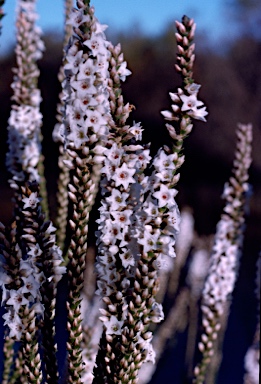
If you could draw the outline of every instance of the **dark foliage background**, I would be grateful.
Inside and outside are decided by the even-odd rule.
[[[200,97],[206,103],[209,113],[207,123],[195,122],[194,130],[185,144],[186,161],[182,168],[179,186],[178,202],[181,208],[189,205],[193,210],[197,232],[201,235],[214,233],[216,224],[219,219],[223,204],[221,197],[223,186],[230,174],[235,146],[235,130],[237,123],[252,123],[254,131],[253,152],[253,162],[250,173],[250,182],[253,188],[253,194],[250,200],[243,254],[239,277],[236,287],[227,331],[224,343],[224,356],[217,384],[242,383],[244,355],[253,338],[256,318],[256,302],[254,290],[255,265],[260,247],[261,223],[261,139],[260,131],[261,123],[261,28],[255,13],[251,17],[252,1],[230,1],[230,11],[238,19],[239,33],[232,39],[225,38],[212,46],[205,35],[196,35],[196,59],[194,75],[195,81],[201,84]],[[168,137],[159,111],[169,108],[170,102],[167,92],[172,91],[180,84],[180,80],[174,69],[175,57],[175,39],[173,25],[169,25],[162,35],[154,37],[143,36],[138,29],[116,35],[111,32],[110,38],[114,43],[121,42],[125,57],[133,74],[123,85],[124,100],[136,105],[131,120],[141,121],[144,128],[144,141],[151,142],[153,154],[162,145],[168,143]],[[56,182],[58,171],[57,163],[58,149],[51,137],[55,122],[56,106],[60,89],[57,74],[62,58],[62,37],[48,33],[45,37],[46,51],[39,64],[41,72],[39,84],[42,93],[43,133],[44,137],[43,146],[47,183],[50,198],[51,218],[56,218],[55,202]],[[12,215],[12,194],[8,185],[8,175],[5,168],[6,143],[7,135],[6,129],[11,105],[10,99],[11,95],[12,68],[15,64],[12,49],[9,55],[0,58],[1,75],[0,80],[0,220],[5,224],[10,222]],[[151,383],[159,383],[162,378],[168,383],[186,383],[181,364],[185,335],[181,335],[175,342],[171,341]],[[246,15],[242,19],[242,9]]]

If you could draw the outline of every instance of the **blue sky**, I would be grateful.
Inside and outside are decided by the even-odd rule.
[[[167,25],[176,19],[180,20],[184,14],[194,18],[197,24],[198,31],[203,31],[207,33],[209,37],[215,40],[220,37],[227,26],[225,27],[226,22],[224,18],[224,0],[122,0],[93,0],[91,4],[95,6],[97,16],[102,23],[108,24],[111,30],[127,30],[138,24],[142,31],[148,34],[156,34],[162,32]],[[63,0],[38,0],[37,7],[40,17],[38,24],[42,27],[43,31],[51,30],[63,33]],[[3,29],[0,43],[2,52],[15,41],[15,33],[14,24],[16,0],[7,0],[3,10],[7,14],[3,20]]]

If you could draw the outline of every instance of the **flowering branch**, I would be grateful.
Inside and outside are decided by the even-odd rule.
[[[223,196],[226,202],[222,216],[217,226],[217,230],[211,260],[210,269],[205,284],[203,292],[202,305],[203,318],[202,322],[204,330],[199,344],[199,348],[202,353],[202,359],[195,369],[195,375],[194,382],[198,384],[203,383],[208,365],[213,354],[214,344],[217,338],[220,327],[220,320],[230,296],[233,291],[239,265],[239,255],[242,242],[246,197],[249,187],[247,182],[248,178],[248,172],[251,162],[252,125],[247,125],[239,124],[237,131],[237,145],[233,167],[233,174],[225,186]]]
[[[67,379],[69,383],[79,383],[83,371],[82,356],[82,337],[80,305],[81,301],[80,294],[83,284],[83,276],[87,246],[87,239],[89,212],[94,200],[95,181],[91,176],[94,166],[102,160],[97,151],[107,137],[107,122],[109,118],[109,107],[107,99],[107,85],[108,51],[104,32],[105,26],[102,26],[94,16],[94,11],[87,2],[77,1],[78,9],[73,9],[69,18],[68,23],[72,25],[74,33],[71,38],[67,47],[66,62],[64,67],[66,79],[64,83],[65,104],[64,119],[61,129],[61,134],[64,139],[66,150],[71,159],[65,163],[72,171],[72,182],[69,186],[69,197],[73,204],[73,216],[70,222],[72,236],[68,254],[69,262],[68,267],[69,297],[67,302],[69,339],[67,344],[68,356],[68,375]]]
[[[69,160],[69,156],[64,147],[64,140],[59,133],[63,118],[64,102],[64,94],[62,90],[59,95],[59,102],[57,106],[57,116],[56,114],[57,123],[54,128],[53,135],[53,139],[55,142],[59,142],[59,155],[58,160],[59,174],[57,183],[58,189],[56,199],[57,197],[57,212],[56,216],[57,236],[57,242],[61,249],[64,250],[64,243],[66,235],[67,226],[68,210],[69,199],[68,194],[68,185],[70,181],[70,172],[69,168],[65,165],[64,160],[67,161]],[[65,50],[66,46],[68,45],[69,39],[72,34],[72,25],[67,23],[69,19],[73,5],[73,0],[65,0],[65,17],[64,38],[63,45]],[[58,78],[61,84],[64,82],[65,78],[64,67],[63,63],[59,69]]]

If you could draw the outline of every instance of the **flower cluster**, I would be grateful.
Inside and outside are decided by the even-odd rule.
[[[9,256],[10,246],[6,247],[6,240],[1,253],[2,262],[1,269],[1,283],[3,292],[2,301],[6,308],[6,312],[3,316],[5,323],[9,328],[9,336],[19,341],[26,326],[23,316],[23,312],[25,308],[29,308],[42,318],[44,311],[43,299],[42,295],[44,286],[52,284],[56,285],[61,278],[65,271],[65,267],[61,266],[62,260],[63,262],[61,251],[55,244],[55,229],[51,222],[41,223],[37,217],[39,210],[40,200],[37,192],[32,192],[28,189],[24,189],[24,196],[22,200],[24,214],[26,218],[21,239],[21,247],[17,243]],[[9,263],[9,258],[15,258],[17,261],[17,274],[13,277],[12,267]]]
[[[116,265],[118,264],[127,271],[125,274],[130,277],[132,268],[136,263],[139,255],[136,241],[133,237],[132,226],[134,222],[133,208],[138,204],[139,186],[142,182],[143,172],[150,160],[149,151],[148,149],[144,151],[142,145],[124,145],[119,148],[114,142],[112,146],[104,151],[105,159],[105,164],[101,171],[105,175],[101,184],[107,187],[104,189],[105,197],[100,209],[99,229],[98,237],[99,253],[97,268],[99,278],[98,285],[98,290],[102,295],[109,296],[118,289],[114,283],[118,281]],[[129,285],[126,280],[123,280],[121,290],[124,291]]]
[[[64,139],[66,144],[73,144],[74,148],[78,149],[87,144],[91,145],[99,140],[99,138],[107,134],[107,127],[109,110],[108,99],[107,81],[108,75],[108,60],[109,52],[107,48],[108,44],[104,32],[107,26],[101,25],[93,14],[95,9],[88,7],[85,9],[73,9],[67,23],[72,26],[75,32],[69,42],[66,53],[64,69],[66,78],[63,84],[63,88],[65,103],[65,118],[60,130],[60,134]]]
[[[9,151],[7,155],[7,167],[13,176],[13,181],[11,181],[11,186],[16,189],[15,183],[29,180],[31,181],[35,180],[39,181],[40,177],[37,170],[37,166],[39,161],[41,148],[40,141],[40,131],[42,116],[39,110],[41,99],[40,92],[37,88],[37,79],[39,75],[39,71],[36,63],[39,58],[41,58],[44,47],[41,38],[41,31],[35,24],[37,17],[35,9],[35,0],[27,1],[19,0],[18,5],[16,59],[18,68],[14,68],[15,77],[12,86],[14,92],[13,99],[16,103],[12,108],[10,117],[8,123],[9,136],[8,137]]]
[[[183,112],[184,114],[199,120],[206,122],[206,118],[205,117],[208,113],[205,106],[203,102],[197,99],[198,92],[201,86],[195,83],[191,83],[185,86],[184,90],[180,88],[178,89],[177,93],[169,93],[172,101],[173,101],[172,107],[172,111],[165,110],[161,112],[165,119],[170,121],[177,120],[177,113]]]

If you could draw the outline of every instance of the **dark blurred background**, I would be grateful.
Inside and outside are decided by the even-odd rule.
[[[193,131],[185,143],[185,151],[186,160],[181,170],[178,199],[180,207],[188,206],[193,209],[196,230],[200,236],[214,233],[223,205],[221,198],[224,183],[229,179],[235,147],[235,130],[238,122],[253,124],[253,161],[250,172],[250,183],[254,191],[250,200],[242,261],[224,345],[224,359],[222,364],[218,384],[237,384],[243,382],[243,359],[247,348],[251,344],[255,328],[256,314],[256,301],[254,291],[255,266],[260,245],[261,231],[261,67],[261,7],[258,1],[228,1],[228,12],[223,24],[233,22],[237,31],[231,36],[226,36],[213,44],[205,33],[196,33],[196,59],[194,73],[195,82],[202,84],[199,96],[207,106],[209,112],[207,123],[195,122]],[[138,26],[124,33],[109,31],[108,38],[114,43],[120,42],[129,68],[133,73],[123,85],[124,100],[136,105],[130,120],[141,121],[144,128],[144,141],[151,142],[153,154],[162,145],[168,143],[168,137],[160,111],[170,107],[169,91],[173,92],[180,83],[179,75],[174,70],[176,50],[174,22],[159,35],[151,37],[142,33]],[[48,32],[44,37],[46,48],[43,59],[39,63],[41,74],[39,84],[43,99],[41,107],[43,115],[43,147],[48,191],[50,196],[51,218],[55,218],[55,198],[58,169],[57,165],[58,147],[52,140],[52,131],[55,124],[56,106],[60,89],[57,74],[62,58],[62,36]],[[8,185],[8,175],[5,168],[6,145],[7,133],[6,129],[11,105],[10,99],[11,95],[12,67],[16,64],[12,48],[5,56],[1,56],[0,62],[0,219],[5,225],[10,222],[12,215],[12,194]],[[173,372],[163,366],[180,357],[180,349],[174,349],[170,346],[164,361],[159,366],[164,373],[165,383],[174,383]],[[163,373],[158,373],[151,382],[159,383]],[[174,382],[183,383],[181,372]],[[166,376],[168,370],[170,377]]]

